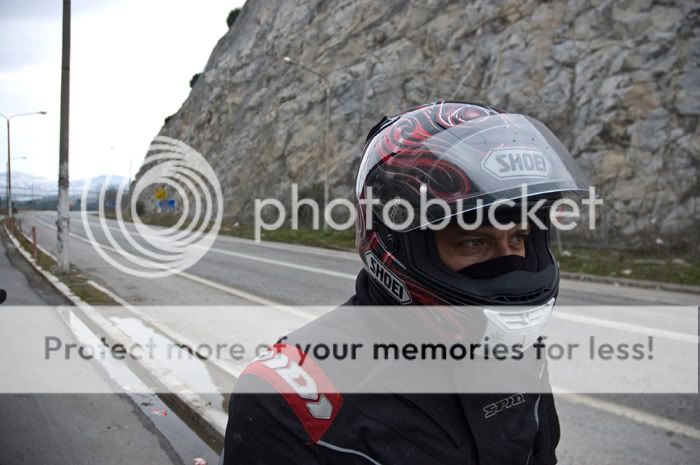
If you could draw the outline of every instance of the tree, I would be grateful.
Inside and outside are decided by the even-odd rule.
[[[197,73],[192,76],[192,77],[189,84],[191,88],[193,87],[199,78],[201,74],[202,73]]]
[[[232,10],[231,10],[227,17],[226,21],[229,28],[233,25],[240,11],[240,8],[236,8]]]
[[[115,211],[117,207],[116,202],[118,191],[118,189],[114,187],[110,187],[105,190],[105,193],[103,199],[104,205],[104,209],[108,211]]]

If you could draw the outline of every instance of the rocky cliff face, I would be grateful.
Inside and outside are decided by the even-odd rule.
[[[203,154],[215,168],[224,189],[226,218],[243,221],[252,219],[254,198],[290,198],[290,183],[299,183],[302,193],[319,196],[323,171],[323,140],[325,123],[323,82],[313,74],[282,60],[287,54],[328,77],[331,89],[331,195],[350,197],[365,135],[382,115],[395,113],[417,104],[444,98],[488,103],[512,112],[527,113],[543,121],[563,140],[602,193],[606,201],[598,237],[631,242],[662,237],[696,239],[700,228],[700,133],[697,126],[700,113],[700,9],[694,1],[606,0],[533,1],[511,0],[450,1],[446,0],[249,0],[228,33],[219,41],[187,100],[162,128],[161,134],[185,141]]]

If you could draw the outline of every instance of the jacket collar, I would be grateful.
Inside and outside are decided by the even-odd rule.
[[[444,431],[456,447],[462,447],[467,436],[471,442],[471,437],[458,396],[453,394],[403,393],[391,394],[394,399],[421,412],[427,421],[433,422],[436,426]],[[347,303],[358,306],[396,306],[392,298],[376,285],[364,269],[359,272],[356,282],[356,296]],[[394,330],[399,330],[398,326],[402,326],[389,315],[394,312],[368,311],[360,312],[365,326],[371,331],[379,327]],[[388,377],[392,376],[389,369],[385,370],[380,367],[373,371],[377,376]],[[366,412],[370,417],[372,412]],[[426,376],[425,372],[419,376]]]

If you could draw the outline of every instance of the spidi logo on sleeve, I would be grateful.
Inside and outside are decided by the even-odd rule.
[[[482,167],[498,179],[518,178],[523,177],[531,178],[532,177],[545,178],[549,177],[551,170],[551,164],[547,158],[541,151],[531,148],[527,148],[507,147],[509,148],[498,148],[491,150],[482,162]]]
[[[365,256],[366,263],[368,270],[382,285],[388,292],[402,304],[407,304],[411,302],[411,298],[404,283],[393,273],[371,252],[367,252]]]
[[[524,394],[519,393],[487,405],[482,409],[484,413],[484,418],[487,419],[505,410],[521,404],[525,402]]]

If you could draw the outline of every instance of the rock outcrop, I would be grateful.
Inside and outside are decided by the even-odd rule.
[[[485,102],[510,111],[526,113],[544,121],[565,143],[604,196],[605,204],[595,239],[632,244],[658,240],[694,243],[695,252],[700,222],[700,131],[700,9],[694,1],[610,0],[527,1],[515,0],[450,1],[446,0],[249,0],[227,34],[219,42],[185,102],[163,127],[160,134],[183,140],[203,154],[215,168],[224,189],[226,218],[237,221],[251,221],[255,198],[290,198],[290,183],[298,183],[303,194],[319,197],[324,171],[323,136],[326,125],[323,81],[309,71],[282,61],[288,55],[327,77],[330,83],[332,148],[328,167],[332,195],[350,198],[366,132],[381,116],[441,98]]]

